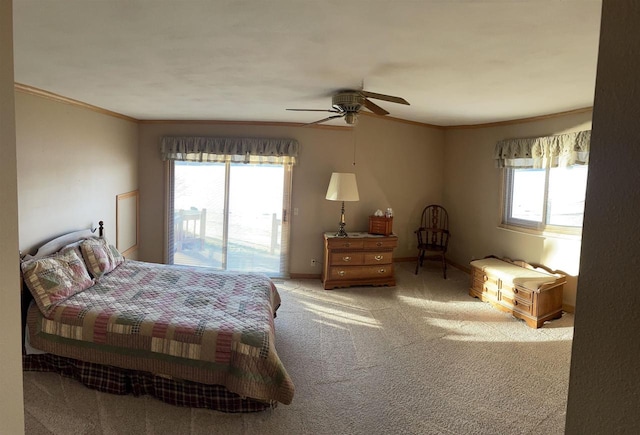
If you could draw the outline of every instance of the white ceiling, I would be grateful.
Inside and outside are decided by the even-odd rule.
[[[332,92],[347,87],[406,97],[409,107],[374,99],[394,117],[437,125],[462,125],[494,122],[543,115],[592,106],[596,72],[601,0],[211,0],[207,1],[117,0],[14,0],[14,45],[15,81],[138,119],[213,120],[310,122],[329,115],[321,112],[289,112],[286,108],[330,109]]]

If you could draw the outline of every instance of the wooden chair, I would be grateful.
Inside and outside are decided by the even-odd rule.
[[[425,258],[430,259],[442,260],[443,276],[446,280],[446,254],[450,236],[448,222],[448,213],[441,205],[432,204],[424,208],[421,219],[421,226],[415,232],[417,236],[418,246],[418,256],[415,274],[417,274],[420,266],[422,266]]]

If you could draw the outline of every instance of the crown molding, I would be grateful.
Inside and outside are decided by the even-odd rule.
[[[449,130],[462,129],[487,128],[533,122],[565,116],[584,113],[591,111],[593,111],[593,106],[550,114],[524,118],[480,124],[458,125],[444,127]]]
[[[96,106],[57,94],[37,88],[19,83],[14,83],[15,90],[21,92],[45,98],[59,102],[79,107],[103,114],[132,122],[138,122],[138,120],[134,118]]]
[[[409,120],[407,120],[400,118],[389,116],[378,115],[373,113],[367,112],[361,112],[357,115],[362,117],[362,115],[383,120],[398,122],[413,125],[424,127],[439,129],[443,130],[448,128],[447,126],[443,126],[421,122]]]
[[[349,130],[352,128],[347,126],[321,125],[316,124],[310,125],[302,123],[288,122],[264,121],[243,121],[221,120],[155,120],[137,120],[141,124],[189,124],[212,125],[234,125],[257,126],[291,127],[301,127],[328,130]]]
[[[341,131],[350,130],[351,126],[344,126],[296,123],[292,122],[258,121],[203,120],[141,120],[80,101],[24,84],[14,83],[15,90],[21,92],[41,97],[90,110],[98,113],[141,124],[193,124],[216,125],[236,125],[282,127],[302,127],[316,129]],[[502,121],[477,124],[444,126],[409,120],[388,116],[383,116],[367,112],[361,112],[358,114],[383,120],[443,130],[470,129],[494,127],[532,122],[570,115],[585,113],[593,110],[593,106],[545,115]]]

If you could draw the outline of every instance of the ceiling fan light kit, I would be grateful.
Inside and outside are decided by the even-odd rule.
[[[347,112],[344,117],[346,123],[350,125],[354,125],[356,123],[357,119],[357,112]]]
[[[332,108],[327,110],[319,109],[286,109],[293,111],[324,111],[336,114],[317,121],[312,122],[304,125],[311,125],[318,124],[333,119],[340,118],[344,118],[347,124],[352,125],[356,123],[359,111],[364,107],[376,114],[383,116],[390,113],[386,110],[369,100],[369,98],[377,99],[391,102],[399,104],[409,105],[409,103],[403,98],[360,90],[342,90],[334,94],[332,98]]]

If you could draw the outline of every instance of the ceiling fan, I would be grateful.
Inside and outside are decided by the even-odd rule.
[[[377,115],[386,115],[390,113],[371,101],[369,98],[387,101],[400,104],[409,105],[409,103],[403,98],[376,93],[360,90],[341,90],[334,94],[332,98],[332,105],[331,109],[286,109],[292,111],[314,111],[335,113],[335,114],[311,123],[305,124],[306,125],[318,124],[333,119],[340,118],[344,118],[347,124],[352,125],[356,123],[358,114],[362,107],[366,108]]]

